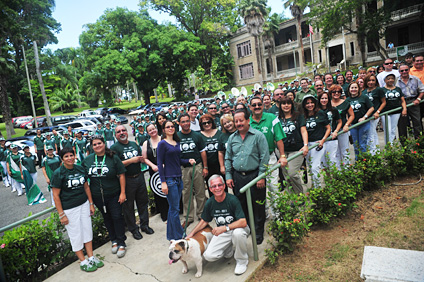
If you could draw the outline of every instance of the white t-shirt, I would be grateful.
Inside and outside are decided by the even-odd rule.
[[[400,74],[398,70],[393,70],[389,72],[385,71],[382,72],[377,75],[377,79],[380,87],[384,87],[385,85],[385,80],[384,82],[385,77],[389,74],[394,74],[397,80],[400,76]]]

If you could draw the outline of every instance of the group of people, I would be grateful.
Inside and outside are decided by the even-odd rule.
[[[135,118],[130,124],[136,142],[130,141],[127,127],[122,125],[100,124],[94,136],[87,140],[78,132],[74,138],[71,130],[59,137],[47,135],[45,141],[38,134],[34,142],[37,154],[42,158],[41,167],[48,183],[61,221],[67,228],[73,249],[81,261],[81,270],[93,271],[102,266],[102,262],[94,258],[91,244],[92,234],[90,215],[96,206],[102,214],[112,243],[112,252],[121,257],[125,255],[126,247],[125,225],[136,240],[142,238],[140,230],[149,235],[155,232],[149,227],[148,196],[144,173],[148,171],[150,178],[159,178],[160,189],[154,191],[156,209],[167,226],[166,239],[170,240],[184,238],[186,228],[196,220],[200,221],[188,238],[214,220],[217,226],[206,259],[212,261],[231,255],[235,245],[236,274],[245,273],[248,262],[246,241],[250,231],[250,221],[254,222],[257,245],[263,242],[266,216],[279,214],[273,204],[275,196],[283,189],[279,184],[284,177],[292,188],[287,192],[304,193],[308,190],[298,174],[305,159],[311,169],[313,188],[321,187],[319,173],[323,167],[349,162],[349,133],[353,140],[356,158],[360,152],[378,150],[378,138],[376,128],[379,119],[389,124],[389,142],[393,142],[398,128],[400,137],[407,137],[409,123],[412,122],[413,133],[416,138],[422,133],[420,102],[424,95],[423,55],[415,55],[412,68],[406,63],[400,64],[398,72],[392,69],[393,60],[387,59],[384,64],[384,70],[377,74],[377,68],[361,69],[356,78],[352,72],[316,75],[313,82],[306,78],[293,81],[293,86],[281,84],[273,91],[254,90],[250,97],[219,96],[211,103],[206,101],[170,107],[166,113],[153,110]],[[281,167],[281,176],[276,169],[251,187],[253,218],[249,218],[246,195],[241,189],[256,177],[277,164]],[[140,219],[140,227],[136,224],[134,209],[136,203]],[[390,113],[385,120],[379,115],[400,107],[400,111]],[[376,119],[353,128],[349,127],[371,117]],[[298,156],[288,164],[287,157],[300,152]],[[82,251],[85,246],[89,258],[86,260]],[[180,212],[188,220],[181,223]],[[268,188],[270,203],[265,205]],[[8,158],[13,159],[13,146]],[[410,103],[415,103],[410,108],[405,106]],[[324,142],[329,136],[332,141]],[[4,139],[0,144],[4,149]],[[230,188],[234,195],[228,193]]]

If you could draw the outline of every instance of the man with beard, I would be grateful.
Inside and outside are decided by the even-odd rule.
[[[143,237],[139,231],[139,227],[137,226],[134,211],[134,201],[136,202],[140,220],[140,230],[150,235],[154,233],[153,229],[149,227],[148,196],[144,175],[141,171],[141,163],[144,163],[144,159],[141,154],[141,148],[134,142],[128,140],[128,132],[124,125],[118,125],[115,130],[115,136],[118,142],[111,147],[111,150],[115,151],[123,163],[126,168],[125,176],[126,182],[125,191],[127,200],[123,204],[123,209],[125,221],[129,231],[131,232],[136,240],[140,240]]]
[[[232,189],[234,193],[240,201],[244,213],[249,220],[247,205],[246,193],[240,193],[240,189],[258,176],[266,171],[269,160],[269,151],[267,147],[262,145],[267,143],[264,134],[250,126],[249,111],[242,109],[236,111],[234,118],[237,131],[230,136],[227,143],[227,148],[225,157],[226,179],[227,186]],[[265,207],[263,203],[266,199],[266,192],[265,177],[250,188],[251,193],[257,244],[261,244],[263,241],[264,228],[266,216]]]
[[[271,107],[267,112],[270,113],[274,114],[277,118],[279,116],[280,100],[283,98],[284,94],[284,90],[278,88],[274,90],[273,97],[274,103]]]

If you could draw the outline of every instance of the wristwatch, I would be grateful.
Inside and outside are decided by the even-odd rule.
[[[227,225],[225,225],[226,229],[227,232],[231,230],[229,226]]]

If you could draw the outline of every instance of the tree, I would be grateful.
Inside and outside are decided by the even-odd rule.
[[[304,52],[303,39],[302,37],[301,22],[303,15],[303,13],[308,3],[304,0],[288,0],[284,5],[285,8],[289,7],[292,15],[297,21],[298,35],[298,39],[301,49],[301,56],[302,60],[300,63],[300,71],[303,72],[303,68],[306,63]],[[318,0],[316,1],[320,1],[322,0]]]
[[[56,89],[53,96],[50,98],[51,108],[54,110],[62,109],[64,113],[68,112],[72,112],[73,109],[79,107],[81,99],[80,95],[78,90],[74,89],[73,90],[69,84],[63,89]],[[83,105],[87,105],[86,103],[82,103]]]
[[[265,21],[265,17],[269,14],[269,10],[266,6],[266,0],[242,0],[240,4],[240,14],[243,18],[249,33],[255,38],[255,46],[258,69],[258,73],[260,74],[260,84],[263,85],[262,70],[262,64],[261,41],[262,43],[261,35],[263,32],[263,28]]]
[[[279,25],[283,20],[283,19],[280,14],[275,13],[268,17],[265,22],[264,27],[264,31],[263,35],[264,39],[264,47],[268,49],[268,58],[270,69],[271,77],[271,81],[274,82],[274,79],[276,74],[276,70],[274,65],[272,61],[272,54],[274,53],[275,45],[274,36],[279,30]]]

